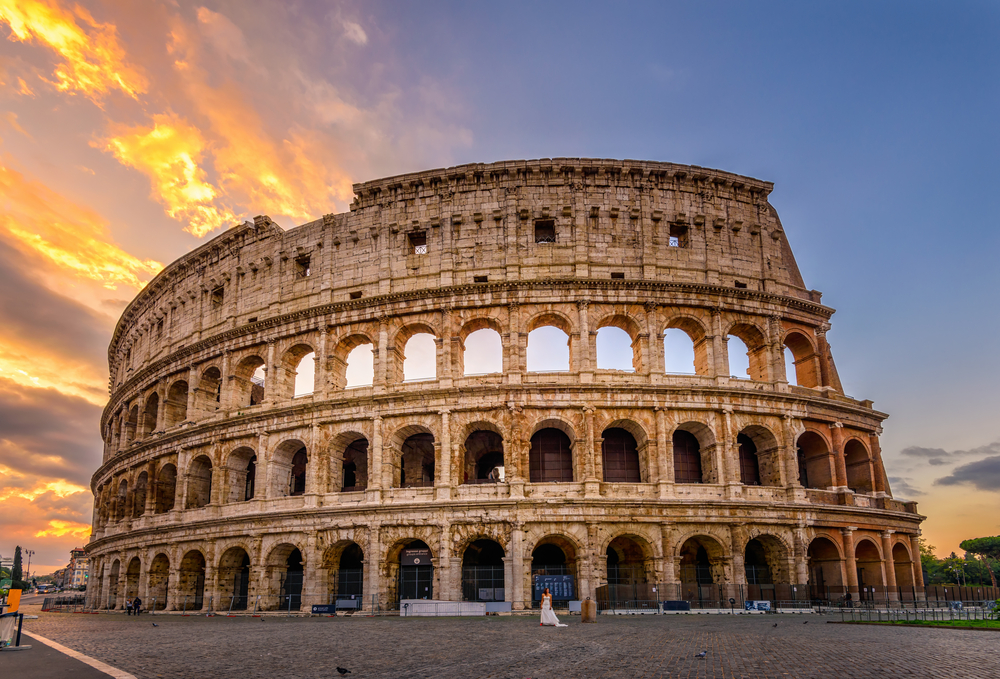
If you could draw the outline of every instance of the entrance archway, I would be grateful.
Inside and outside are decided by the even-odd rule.
[[[462,592],[464,601],[505,601],[504,557],[505,553],[501,545],[495,541],[487,539],[479,539],[468,545],[463,555],[462,570]]]

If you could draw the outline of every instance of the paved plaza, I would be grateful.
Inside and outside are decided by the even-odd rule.
[[[350,679],[369,677],[501,678],[644,677],[808,678],[899,677],[1000,678],[1000,668],[995,651],[1000,637],[996,632],[877,627],[826,623],[840,616],[798,615],[737,616],[703,615],[600,617],[597,624],[581,625],[578,616],[562,616],[567,628],[540,628],[535,617],[435,618],[236,618],[163,615],[130,617],[120,614],[39,613],[39,620],[25,620],[25,629],[144,679],[206,677],[250,679],[337,677],[337,665],[351,670]],[[0,655],[0,676],[4,674],[5,655]],[[705,660],[694,655],[707,650]],[[29,679],[42,673],[18,675]]]

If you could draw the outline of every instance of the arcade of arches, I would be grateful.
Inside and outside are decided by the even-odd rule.
[[[455,528],[438,526],[424,532],[427,538],[392,538],[401,528],[388,528],[362,536],[362,543],[324,533],[267,546],[267,539],[238,544],[209,544],[197,549],[166,549],[101,557],[95,567],[97,586],[90,592],[97,607],[120,608],[126,597],[139,596],[151,607],[162,610],[306,610],[313,604],[358,599],[358,607],[368,606],[374,598],[386,604],[406,599],[510,601],[518,608],[538,601],[542,586],[550,586],[565,599],[593,596],[599,585],[630,587],[655,583],[674,584],[683,589],[729,584],[751,586],[755,596],[766,598],[778,585],[808,585],[816,598],[875,588],[893,598],[897,589],[923,586],[918,560],[910,557],[918,547],[916,535],[843,529],[805,532],[791,527],[730,530],[715,526],[703,532],[685,530],[683,525],[665,525],[656,531],[622,532],[603,541],[599,558],[588,557],[604,528],[584,533],[582,543],[574,531],[559,534],[544,526],[489,525],[489,534],[460,540]],[[365,551],[378,544],[379,559],[370,559]]]

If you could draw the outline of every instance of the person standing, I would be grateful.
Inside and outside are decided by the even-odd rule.
[[[566,627],[567,625],[559,623],[559,621],[552,609],[552,597],[548,587],[543,590],[541,601],[541,620],[540,625],[545,626]]]
[[[136,616],[140,615],[142,602],[138,596],[133,599],[132,604],[133,609]]]

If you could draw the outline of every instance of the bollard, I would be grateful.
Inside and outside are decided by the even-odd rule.
[[[597,603],[589,598],[581,602],[581,623],[596,623],[597,615]]]

